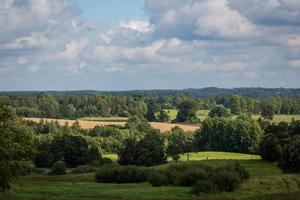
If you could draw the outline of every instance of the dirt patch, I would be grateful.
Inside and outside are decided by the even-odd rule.
[[[170,131],[173,127],[178,126],[184,130],[185,131],[194,131],[200,128],[199,127],[198,125],[173,124],[171,123],[151,122],[150,121],[151,126],[156,129],[159,129],[161,132]],[[85,129],[90,129],[95,127],[96,126],[118,125],[123,126],[127,123],[126,122],[122,122],[116,121],[117,122],[109,121],[88,121],[78,120],[80,126]],[[48,122],[52,121],[56,121],[61,125],[65,125],[66,123],[71,126],[76,120],[57,119],[41,118],[23,118],[26,120],[30,120],[36,122],[40,122],[40,120],[48,121]]]

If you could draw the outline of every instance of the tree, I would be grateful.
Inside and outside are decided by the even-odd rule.
[[[80,136],[66,135],[64,137],[64,160],[68,166],[73,167],[84,164],[88,161],[88,152],[89,154],[88,144],[84,138]]]
[[[162,110],[161,109],[158,115],[158,121],[163,122],[165,122],[170,121],[170,117],[168,113],[166,111]]]
[[[135,139],[133,138],[127,138],[124,142],[124,147],[119,153],[119,164],[124,165],[133,165],[135,164],[136,150],[137,143]]]
[[[274,134],[269,134],[262,139],[259,150],[260,154],[263,159],[264,160],[270,162],[277,162],[281,155],[281,147],[277,138]]]
[[[200,120],[197,117],[196,111],[198,110],[198,103],[194,100],[189,99],[184,101],[178,106],[179,110],[179,111],[176,117],[176,122],[189,122],[194,123],[192,122],[197,122]]]
[[[259,144],[263,131],[257,123],[248,121],[229,119],[231,118],[206,118],[202,124],[202,128],[197,131],[195,137],[199,150],[208,150],[225,151],[247,153],[255,153],[258,149]]]
[[[218,106],[217,106],[209,112],[209,116],[212,117],[230,117],[230,111],[223,106],[224,105],[220,105]]]
[[[101,160],[101,155],[97,146],[94,145],[89,148],[89,154],[88,152],[89,159],[87,160],[91,161],[96,161],[94,160],[99,161]]]
[[[153,130],[149,132],[138,142],[136,149],[135,159],[135,163],[136,165],[149,166],[158,165],[166,162],[166,158],[164,146],[164,141],[156,130]]]
[[[185,137],[182,129],[176,126],[176,127],[173,128],[171,132],[171,135],[169,135],[168,140],[168,145],[166,151],[167,155],[172,157],[173,160],[177,162],[180,158],[179,154],[184,152],[185,146]]]
[[[150,99],[147,105],[147,112],[145,116],[145,118],[150,122],[158,120],[156,119],[156,115],[155,114],[158,109],[158,107],[154,100],[152,99]]]
[[[14,112],[6,106],[0,104],[0,167],[0,190],[10,189],[10,181],[14,178],[18,176],[22,171],[22,161],[30,160],[35,156],[35,151],[33,143],[31,130],[28,128],[24,122],[17,118]]]
[[[275,112],[272,106],[268,104],[262,104],[261,107],[261,115],[264,119],[273,120],[275,113]]]
[[[46,93],[40,93],[37,98],[38,104],[39,105],[39,109],[41,112],[42,117],[55,118],[56,118],[58,113],[59,113],[60,108],[59,104],[55,98],[51,95]]]
[[[288,143],[284,149],[282,155],[279,160],[278,165],[284,173],[300,173],[300,136],[294,136],[289,139]]]

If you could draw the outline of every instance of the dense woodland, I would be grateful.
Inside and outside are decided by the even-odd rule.
[[[168,96],[168,92],[163,93],[164,95],[160,95],[154,92],[153,96],[144,96],[149,92],[140,92],[136,94],[134,92],[105,94],[86,93],[78,94],[80,92],[63,92],[19,93],[2,93],[0,96],[0,103],[15,108],[18,116],[27,117],[67,118],[74,119],[84,117],[94,117],[101,116],[105,117],[112,116],[118,116],[125,117],[137,115],[138,116],[145,116],[150,121],[168,121],[168,118],[161,116],[160,120],[153,117],[155,113],[161,112],[164,116],[163,109],[180,109],[188,100],[191,104],[195,104],[194,109],[210,110],[214,108],[218,105],[222,105],[226,108],[230,109],[230,113],[238,115],[242,113],[257,114],[268,112],[272,114],[300,114],[300,99],[297,90],[284,90],[283,97],[275,96],[276,92],[274,92],[274,97],[264,99],[258,98],[260,93],[258,89],[256,98],[231,94],[221,95],[217,95],[211,98],[200,98],[191,96],[184,92],[173,96]],[[272,89],[266,91],[272,92]]]

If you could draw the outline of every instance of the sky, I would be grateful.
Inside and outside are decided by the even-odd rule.
[[[100,90],[161,89],[173,89],[215,87],[229,88],[240,87],[279,87],[300,88],[300,0],[133,0],[0,0],[0,90],[4,91],[21,90],[83,90],[87,89]]]

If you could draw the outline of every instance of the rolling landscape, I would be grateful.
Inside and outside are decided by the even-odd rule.
[[[196,200],[300,200],[300,0],[132,0],[0,0],[0,200]]]

